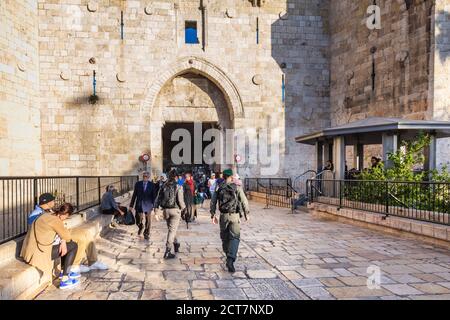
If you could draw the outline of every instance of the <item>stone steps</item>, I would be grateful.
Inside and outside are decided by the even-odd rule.
[[[23,262],[19,257],[20,250],[23,242],[24,236],[23,237],[10,241],[0,246],[0,300],[13,300],[32,299],[46,287],[50,279],[41,279],[39,271],[35,268]],[[98,207],[94,207],[73,216],[65,222],[66,227],[72,230],[81,231],[95,239],[109,225],[113,216],[100,214]],[[115,199],[119,202],[125,202],[130,196],[129,192],[123,196]]]

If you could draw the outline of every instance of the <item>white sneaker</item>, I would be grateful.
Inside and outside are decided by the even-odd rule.
[[[78,265],[76,266],[72,266],[70,270],[71,272],[80,273],[86,273],[90,271],[91,270],[90,267],[89,267],[85,265]]]
[[[106,270],[110,268],[105,264],[99,261],[96,262],[90,266],[90,269],[93,270]]]

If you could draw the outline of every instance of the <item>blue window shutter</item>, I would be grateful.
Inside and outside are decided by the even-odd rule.
[[[195,22],[186,22],[185,29],[185,43],[190,44],[195,44],[199,43],[197,33],[197,23]]]

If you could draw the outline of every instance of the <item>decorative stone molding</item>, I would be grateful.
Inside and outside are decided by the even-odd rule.
[[[263,81],[262,76],[259,74],[257,74],[253,76],[252,81],[255,85],[261,85]]]
[[[312,86],[313,84],[313,78],[311,76],[307,75],[307,77],[306,75],[303,82],[305,86]]]
[[[68,71],[61,71],[60,76],[61,79],[64,80],[69,80],[70,78],[70,72]]]
[[[199,57],[193,56],[188,56],[175,61],[172,65],[164,66],[160,71],[155,73],[157,75],[154,80],[146,88],[147,95],[142,105],[142,109],[151,113],[157,97],[163,86],[169,81],[179,75],[184,73],[193,71],[205,77],[214,83],[223,93],[230,112],[230,118],[232,121],[244,117],[244,110],[241,96],[236,86],[222,70],[208,61]]]
[[[301,117],[305,120],[310,121],[312,119],[313,109],[311,108],[305,108],[301,113]]]
[[[24,72],[26,69],[25,64],[21,62],[18,62],[17,64],[17,68],[22,72]]]
[[[150,15],[154,14],[154,10],[152,6],[150,5],[149,5],[145,7],[144,10],[144,11],[146,15]]]
[[[346,75],[347,84],[350,84],[352,79],[354,78],[354,71],[350,70],[347,71],[345,77]]]
[[[396,54],[396,58],[395,58],[397,62],[399,62],[403,63],[407,60],[409,56],[409,52],[405,50],[402,51]]]
[[[226,15],[228,18],[232,18],[236,17],[236,10],[233,8],[228,8],[226,11]]]
[[[121,72],[118,72],[116,75],[116,77],[117,81],[121,82],[125,82],[126,80],[125,74]]]
[[[87,8],[89,12],[96,12],[98,9],[98,5],[97,1],[89,1],[87,5]]]

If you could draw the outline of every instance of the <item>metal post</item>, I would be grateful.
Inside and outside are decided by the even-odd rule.
[[[81,210],[80,209],[79,196],[80,196],[79,191],[79,177],[76,177],[76,203],[77,211]]]
[[[340,180],[339,181],[339,208],[337,209],[341,209],[342,207],[342,203],[343,199],[342,194],[342,182],[344,181]]]
[[[97,178],[98,182],[98,203],[100,206],[101,202],[101,180],[100,180],[101,178],[99,177]]]
[[[33,191],[34,207],[38,204],[37,185],[37,180],[35,177],[33,180]]]
[[[386,181],[385,184],[385,210],[386,216],[389,215],[389,198],[388,185],[388,181]]]

